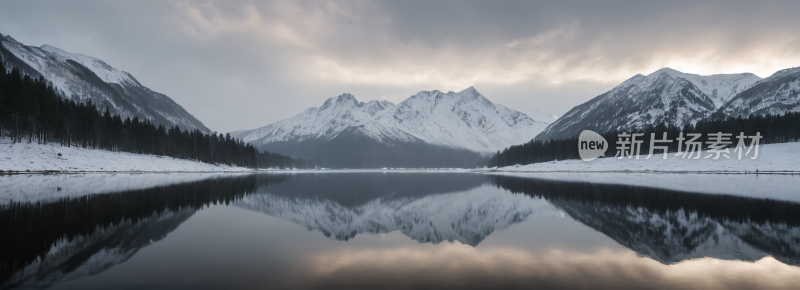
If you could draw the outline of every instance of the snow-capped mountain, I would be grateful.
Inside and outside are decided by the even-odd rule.
[[[232,135],[263,149],[319,161],[324,156],[314,155],[317,151],[337,152],[344,142],[351,146],[361,146],[359,152],[348,153],[355,159],[369,151],[391,150],[386,155],[405,155],[403,148],[414,147],[415,154],[437,150],[449,151],[456,150],[485,153],[496,151],[511,145],[529,141],[548,125],[535,121],[522,113],[491,102],[471,87],[460,92],[422,91],[396,105],[386,101],[359,102],[350,93],[327,99],[321,107],[310,108],[291,118],[258,129],[234,132]],[[374,164],[392,164],[378,162]]]
[[[759,80],[757,76],[747,73],[703,76],[682,73],[669,68],[664,68],[646,76],[639,74],[629,79],[607,92],[596,97],[591,100],[572,109],[550,125],[535,138],[540,140],[559,139],[575,137],[583,130],[592,130],[600,133],[620,129],[642,128],[648,125],[663,123],[680,127],[691,124],[713,113],[724,101],[743,88]]]
[[[526,115],[535,121],[549,124],[553,122],[559,118],[558,116],[543,112],[536,110],[530,110],[525,112]]]
[[[713,100],[716,108],[720,108],[724,103],[762,79],[756,75],[751,73],[725,74],[719,74],[704,76],[693,74],[685,73],[669,68],[664,68],[658,71],[665,72],[674,77],[686,79],[693,84],[707,96]]]
[[[375,138],[380,141],[384,138],[395,138],[406,141],[415,139],[409,134],[389,129],[379,123],[373,121],[378,114],[394,107],[393,103],[386,101],[372,101],[365,103],[359,102],[350,94],[343,94],[337,97],[330,98],[320,107],[312,107],[289,119],[266,126],[258,129],[232,132],[231,135],[242,139],[253,144],[267,144],[276,142],[296,140],[301,141],[309,139],[329,139],[351,127],[355,127],[369,136]]]
[[[49,45],[38,47],[24,45],[10,37],[0,34],[0,54],[9,70],[13,65],[20,68],[23,73],[36,77],[42,76],[49,81],[67,98],[72,98],[78,102],[90,100],[102,108],[107,106],[113,114],[120,114],[124,118],[134,116],[170,127],[177,125],[184,130],[199,129],[203,131],[210,131],[200,121],[166,95],[153,91],[141,84],[130,74],[112,67],[100,59],[75,53],[70,53]]]
[[[258,194],[247,196],[235,203],[236,206],[294,222],[309,229],[318,230],[331,239],[348,240],[362,233],[377,234],[399,230],[404,234],[421,243],[439,243],[445,241],[458,241],[466,245],[476,246],[494,231],[505,229],[512,225],[535,216],[536,219],[555,218],[560,212],[542,199],[496,191],[488,194],[486,186],[464,192],[429,195],[421,197],[385,198],[378,198],[361,205],[347,207],[328,199],[291,197],[269,194]]]
[[[800,111],[800,66],[779,71],[765,79],[752,85],[731,99],[720,108],[721,112],[728,116],[739,116],[746,117],[752,114],[756,115],[775,114],[781,115],[787,112],[795,112]]]

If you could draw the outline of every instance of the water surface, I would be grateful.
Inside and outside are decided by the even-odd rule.
[[[113,175],[0,176],[0,232],[1,288],[99,289],[362,288],[625,288],[716,289],[795,288],[800,282],[800,208],[798,197],[780,190],[800,186],[800,176],[753,178],[734,175],[711,178],[702,190],[692,191],[685,186],[646,186],[639,182],[624,184],[548,176],[511,176],[468,173],[359,173]],[[727,187],[741,178],[764,185],[737,191]],[[721,188],[730,192],[711,193],[707,188]]]

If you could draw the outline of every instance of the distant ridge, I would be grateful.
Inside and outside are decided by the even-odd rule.
[[[328,164],[355,166],[423,166],[460,166],[470,164],[478,156],[499,150],[507,146],[529,140],[546,127],[547,123],[535,121],[525,114],[491,102],[471,87],[459,92],[423,91],[396,105],[386,101],[359,102],[350,93],[327,99],[320,107],[312,107],[293,117],[261,128],[230,133],[264,150],[311,159],[318,163],[329,158]],[[352,158],[355,163],[328,156],[327,154]]]

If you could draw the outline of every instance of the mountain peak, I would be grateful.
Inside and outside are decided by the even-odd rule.
[[[754,74],[749,72],[728,74],[722,74],[702,75],[682,72],[668,67],[664,67],[654,72],[646,77],[656,77],[662,74],[667,74],[673,77],[677,77],[684,78],[694,83],[697,82],[701,82],[704,78],[706,81],[717,80],[738,80],[744,78],[751,78],[755,79],[760,80],[761,78]]]
[[[686,80],[690,82],[712,100],[716,108],[720,107],[728,100],[741,91],[762,79],[756,75],[751,73],[721,74],[705,75],[701,75],[681,72],[677,70],[668,67],[664,67],[650,74],[646,78],[651,81],[665,75]]]
[[[481,94],[472,86],[469,87],[459,92],[458,94],[474,97],[481,96]]]
[[[343,94],[333,97],[328,98],[319,109],[319,110],[323,110],[329,107],[334,104],[342,104],[351,103],[357,106],[359,103],[353,95],[349,93],[343,93]]]
[[[339,102],[345,102],[352,101],[357,102],[356,98],[351,94],[349,93],[344,93],[336,97],[336,101]]]
[[[542,141],[575,137],[583,130],[591,130],[604,133],[616,130],[627,130],[643,128],[647,126],[663,123],[680,127],[686,124],[694,124],[697,120],[711,114],[716,108],[713,99],[707,96],[706,92],[724,92],[726,97],[728,91],[715,80],[693,77],[670,68],[663,68],[646,76],[638,74],[610,90],[581,105],[574,107],[535,138]],[[705,91],[697,85],[705,85]]]
[[[0,34],[0,40],[5,40],[15,42],[17,41],[12,37],[10,35],[6,35]]]
[[[653,76],[657,76],[665,73],[669,75],[674,77],[679,76],[684,74],[684,73],[668,67],[664,67],[648,75],[648,77]]]

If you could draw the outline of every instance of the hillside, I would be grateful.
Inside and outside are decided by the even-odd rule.
[[[693,123],[714,113],[725,100],[732,99],[732,95],[761,79],[750,73],[702,76],[684,73],[668,68],[664,68],[646,76],[639,74],[625,81],[611,90],[575,107],[547,127],[543,132],[536,136],[537,140],[563,139],[575,137],[583,130],[590,130],[601,133],[617,130],[640,129],[649,125],[664,124],[680,127]]]
[[[735,117],[746,117],[752,114],[757,115],[773,114],[774,115],[782,115],[788,112],[796,112],[800,111],[800,66],[779,71],[765,79],[749,87],[745,90],[738,94],[720,108],[719,111],[728,116]]]
[[[168,127],[178,126],[191,130],[198,129],[205,132],[211,132],[206,126],[168,96],[154,91],[141,84],[129,73],[116,69],[100,59],[76,53],[71,53],[49,45],[44,45],[40,47],[28,46],[18,42],[10,36],[0,34],[0,56],[6,64],[6,71],[16,66],[24,73],[36,78],[43,77],[52,83],[64,98],[68,98],[78,103],[89,101],[102,107],[108,107],[112,113],[127,117],[151,120],[154,124],[162,124]]]

